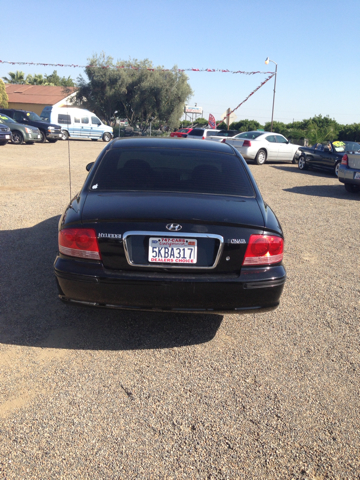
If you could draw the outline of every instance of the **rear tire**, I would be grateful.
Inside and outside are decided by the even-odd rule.
[[[69,136],[69,133],[67,131],[63,130],[62,132],[61,130],[61,136],[62,140],[68,140]]]
[[[346,191],[350,193],[356,193],[360,191],[360,186],[358,185],[349,184],[345,183],[344,186]]]
[[[19,131],[15,131],[12,133],[11,140],[13,144],[21,145],[23,143],[24,139],[23,134]]]
[[[260,150],[259,150],[255,158],[255,162],[257,165],[261,165],[265,164],[267,156],[266,151],[262,149]]]
[[[305,157],[302,154],[299,158],[298,164],[298,168],[301,170],[307,170],[308,168],[307,164],[306,163]]]
[[[110,133],[106,132],[105,132],[102,137],[102,138],[104,142],[109,142],[111,139],[112,138]]]

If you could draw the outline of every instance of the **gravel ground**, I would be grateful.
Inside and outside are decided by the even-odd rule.
[[[299,171],[296,165],[275,163],[251,167],[265,199],[273,207],[283,226],[286,239],[285,260],[288,276],[280,308],[268,314],[219,316],[121,312],[70,307],[58,302],[52,267],[57,248],[57,222],[69,198],[68,175],[68,147],[71,153],[73,194],[80,188],[86,174],[85,165],[94,159],[104,146],[103,142],[74,141],[28,146],[0,146],[0,264],[1,268],[0,285],[0,478],[13,479],[93,478],[209,479],[262,478],[287,479],[360,478],[360,451],[359,258],[359,195],[350,195],[334,177],[321,173]]]

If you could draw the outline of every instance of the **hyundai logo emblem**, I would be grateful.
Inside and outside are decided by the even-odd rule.
[[[182,228],[182,226],[178,224],[175,223],[171,223],[166,225],[166,229],[170,231],[176,231],[176,232],[181,230]]]

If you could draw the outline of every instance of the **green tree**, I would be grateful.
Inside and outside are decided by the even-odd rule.
[[[287,137],[289,132],[288,131],[287,125],[281,122],[278,122],[274,121],[273,123],[273,127],[272,131],[276,133],[278,133]],[[271,122],[267,122],[264,126],[264,130],[270,132],[271,130]]]
[[[89,65],[86,69],[87,82],[81,75],[78,80],[79,88],[75,99],[82,102],[84,106],[92,110],[99,116],[109,122],[114,115],[119,118],[127,118],[129,123],[133,127],[139,125],[141,129],[145,130],[151,121],[159,121],[173,128],[178,125],[183,111],[184,104],[192,94],[187,77],[183,72],[178,72],[176,67],[167,71],[163,71],[163,67],[154,67],[150,61],[146,59],[141,61],[136,60],[120,61],[114,64],[113,58],[102,53],[89,59]],[[100,68],[105,66],[110,66],[110,68]]]
[[[67,77],[61,77],[58,75],[56,70],[55,69],[51,75],[45,75],[46,82],[49,84],[56,86],[71,87],[76,86],[74,81],[73,80],[70,76],[66,78]]]
[[[199,127],[207,126],[208,124],[208,120],[206,120],[206,119],[202,117],[199,117],[195,119],[194,120],[193,124]]]
[[[21,71],[17,71],[15,72],[9,72],[9,77],[2,77],[5,82],[12,84],[26,84],[25,73]]]
[[[184,120],[180,122],[180,128],[186,128],[191,126],[192,124],[192,122],[188,120]]]
[[[240,121],[232,123],[229,128],[233,130],[237,130],[240,132],[251,131],[256,130],[264,128],[263,127],[260,123],[255,120],[251,120],[245,119]]]
[[[316,123],[311,122],[308,127],[306,135],[309,140],[310,144],[322,143],[326,141],[331,141],[336,140],[338,136],[337,131],[335,125],[330,124],[326,126],[320,126]]]
[[[341,125],[339,130],[339,134],[338,136],[339,140],[346,140],[360,142],[360,123],[353,123],[355,124],[345,125]]]
[[[4,108],[8,108],[8,97],[5,86],[4,82],[0,78],[0,107]]]
[[[42,74],[35,74],[34,76],[30,74],[26,76],[26,84],[33,85],[52,85],[51,83],[47,82],[46,78],[44,78]]]

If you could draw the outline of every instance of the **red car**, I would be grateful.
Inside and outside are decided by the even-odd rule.
[[[192,128],[182,128],[174,132],[170,133],[170,137],[173,137],[186,138],[188,133],[190,133],[192,130]]]

